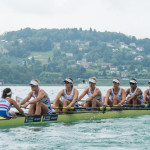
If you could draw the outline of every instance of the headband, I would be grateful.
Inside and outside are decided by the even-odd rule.
[[[73,84],[73,81],[71,79],[67,78],[63,81],[66,82],[66,81]]]
[[[11,90],[10,92],[9,92],[5,95],[9,95],[8,96],[12,94]]]
[[[96,82],[95,80],[90,78],[89,81],[89,82],[93,83],[97,83]]]
[[[39,84],[37,81],[33,80],[31,80],[30,85],[33,85],[38,86]]]
[[[113,82],[118,83],[120,83],[119,80],[115,79],[113,79]]]
[[[134,83],[135,84],[136,83],[137,85],[137,81],[134,80],[130,80],[130,83]]]

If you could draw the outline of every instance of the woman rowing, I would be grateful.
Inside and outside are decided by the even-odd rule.
[[[119,105],[119,106],[123,104],[124,103],[126,98],[125,91],[124,89],[119,87],[120,86],[120,82],[118,78],[114,78],[113,81],[113,88],[112,88],[108,90],[105,98],[104,99],[104,103],[105,107],[107,105]]]
[[[0,100],[0,116],[9,117],[15,116],[17,115],[13,112],[10,112],[10,109],[12,105],[18,110],[20,114],[25,115],[24,112],[19,106],[16,102],[16,101],[11,98],[12,94],[12,92],[10,88],[7,88],[3,90],[2,97]]]
[[[131,104],[135,105],[140,104],[145,104],[141,89],[137,87],[137,80],[134,78],[132,78],[129,83],[130,85],[130,87],[131,88],[127,89],[126,94],[126,96],[130,95],[129,96],[127,99],[126,104]]]
[[[39,86],[40,82],[36,79],[32,79],[30,83],[31,89],[32,90],[24,100],[20,102],[20,105],[24,105],[23,106],[25,109],[30,103],[29,114],[41,115],[42,114],[51,114],[52,112],[50,101],[50,100],[47,93],[42,89],[39,88]],[[30,101],[29,101],[33,96],[34,99]]]
[[[91,77],[90,79],[89,77],[89,88],[85,89],[84,91],[79,97],[78,101],[80,101],[87,93],[88,97],[85,102],[84,102],[80,105],[84,105],[85,103],[85,107],[99,107],[103,105],[102,102],[102,95],[100,90],[98,89],[100,88],[96,88],[96,79],[95,77]]]
[[[59,107],[65,107],[67,108],[62,110],[62,109],[63,108],[59,109],[55,109],[55,113],[56,111],[57,113],[61,111],[61,110],[65,113],[69,110],[70,107],[78,107],[78,90],[73,87],[73,82],[72,78],[66,78],[64,81],[65,85],[65,89],[61,90],[57,95],[53,103],[53,108]],[[62,101],[61,99],[62,96]]]
[[[149,89],[145,90],[144,95],[144,100],[145,104],[146,102],[150,103],[150,81],[148,82],[149,86]]]

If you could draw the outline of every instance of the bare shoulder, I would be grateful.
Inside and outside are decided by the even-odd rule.
[[[89,89],[90,88],[87,88],[83,91],[87,93],[88,93]]]
[[[148,89],[143,92],[147,93],[149,92],[149,89]]]
[[[125,89],[123,88],[121,88],[121,92],[125,92]]]
[[[64,90],[63,88],[60,92],[59,90],[59,94],[63,95],[64,94]]]
[[[7,100],[9,103],[14,104],[12,103],[17,102],[13,99],[8,97]]]
[[[78,92],[79,91],[75,88],[74,87],[74,92]]]
[[[29,92],[28,96],[29,95],[33,95],[33,91]]]
[[[41,93],[46,93],[45,90],[41,89],[40,92]]]
[[[96,87],[96,90],[99,91],[100,91],[100,89]]]
[[[137,91],[141,92],[143,91],[139,88],[137,88]]]
[[[111,90],[113,89],[109,89],[108,88],[107,93],[111,93]]]
[[[101,93],[100,89],[98,88],[96,88],[96,92]]]

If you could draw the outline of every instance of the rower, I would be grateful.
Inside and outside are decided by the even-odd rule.
[[[69,109],[71,107],[78,107],[78,90],[73,87],[73,82],[72,78],[66,78],[64,81],[65,85],[65,89],[64,89],[59,92],[54,100],[53,104],[53,108],[58,107],[65,107],[68,109],[55,109],[55,112],[58,113],[62,110],[65,114]]]
[[[145,90],[144,95],[144,101],[145,103],[149,103],[150,105],[150,81],[148,82],[149,86],[149,89]]]
[[[85,107],[99,107],[103,105],[102,102],[102,95],[100,90],[98,89],[100,88],[96,88],[96,77],[93,77],[89,78],[89,88],[85,89],[81,95],[79,97],[78,101],[80,101],[87,93],[88,97],[85,102],[84,102],[80,105],[85,105]]]
[[[21,113],[19,114],[25,115],[24,112],[19,106],[16,101],[11,98],[12,96],[12,92],[10,88],[6,88],[3,90],[2,97],[0,100],[0,116],[9,117],[15,116],[17,115],[13,112],[10,112],[10,109],[12,105]]]
[[[119,106],[123,104],[124,103],[126,98],[125,94],[125,90],[124,89],[119,87],[120,86],[120,82],[118,78],[114,78],[113,81],[113,88],[109,89],[107,92],[106,97],[104,97],[104,103],[105,107],[107,105],[119,105]]]
[[[25,109],[30,103],[29,114],[41,115],[46,114],[51,114],[52,112],[50,101],[50,99],[48,95],[44,90],[39,88],[39,86],[40,82],[36,79],[32,79],[29,85],[31,86],[31,90],[32,90],[25,99],[23,99],[20,103],[21,106],[22,104]],[[33,96],[34,99],[33,100],[29,101]]]
[[[138,104],[145,104],[144,99],[142,94],[143,94],[140,88],[137,87],[137,80],[134,78],[132,78],[129,83],[131,88],[127,89],[126,94],[126,98],[129,94],[129,98],[128,96],[126,103],[129,104],[137,105]]]

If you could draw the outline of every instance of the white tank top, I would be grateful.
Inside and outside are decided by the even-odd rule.
[[[72,101],[74,96],[74,89],[73,87],[70,95],[67,95],[66,89],[64,89],[64,94],[63,99],[68,99],[66,100]]]
[[[131,89],[130,87],[129,95],[132,96],[136,93],[137,89],[137,87],[133,93],[131,90]]]
[[[111,95],[110,95],[112,99],[114,96],[115,96],[119,98],[121,101],[122,99],[121,88],[120,88],[118,93],[116,94],[115,95],[112,87],[111,91]]]
[[[150,89],[148,89],[149,93],[148,93],[150,97]]]
[[[97,96],[95,97],[91,100],[96,99],[100,101],[101,101],[101,96]],[[88,96],[88,97],[92,96],[92,94],[90,89],[89,87]],[[93,94],[97,88],[95,87],[94,91]]]
[[[148,90],[147,98],[150,98],[150,87]]]
[[[133,93],[132,92],[130,87],[129,95],[132,96],[135,94],[138,88],[137,87]],[[143,100],[143,96],[142,93],[138,95],[137,98],[140,98],[138,99]]]
[[[2,98],[0,100],[0,111],[3,111],[8,112],[10,110],[11,104],[7,101],[7,97],[6,99]]]

